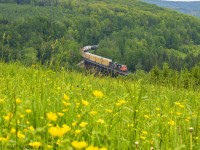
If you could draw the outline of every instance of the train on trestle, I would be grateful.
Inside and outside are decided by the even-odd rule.
[[[81,49],[81,53],[83,58],[84,58],[85,64],[88,64],[96,66],[98,68],[105,69],[109,71],[114,72],[121,75],[128,75],[128,70],[126,65],[119,64],[115,62],[114,62],[110,59],[96,55],[88,52],[88,51],[92,50],[96,50],[98,47],[98,45],[94,45],[90,46],[86,46]]]

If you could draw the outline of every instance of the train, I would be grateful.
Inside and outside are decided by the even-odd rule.
[[[117,62],[114,62],[110,59],[96,55],[88,52],[88,51],[92,50],[96,50],[98,47],[98,45],[94,45],[92,46],[87,46],[83,47],[81,51],[82,51],[82,57],[86,60],[91,61],[89,62],[94,62],[95,64],[99,64],[99,66],[106,67],[112,70],[114,70],[122,72],[128,72],[128,69],[126,65],[115,63]]]

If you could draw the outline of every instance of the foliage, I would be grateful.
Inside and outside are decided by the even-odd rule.
[[[170,68],[181,70],[184,66],[189,69],[199,63],[200,57],[199,47],[200,43],[200,20],[197,18],[180,14],[176,12],[158,7],[138,1],[126,0],[106,0],[98,1],[94,0],[84,1],[79,0],[53,1],[42,1],[45,5],[41,5],[36,1],[24,1],[20,0],[20,4],[28,2],[28,5],[21,5],[6,3],[1,3],[0,8],[0,52],[1,60],[5,62],[20,61],[27,65],[35,64],[35,62],[55,68],[73,68],[81,60],[80,53],[80,48],[85,45],[99,44],[99,48],[96,53],[102,56],[113,59],[115,61],[128,65],[129,70],[134,71],[137,69],[149,71],[156,65],[161,68],[164,62],[168,63]],[[5,0],[4,2],[17,2],[11,0],[9,1]]]

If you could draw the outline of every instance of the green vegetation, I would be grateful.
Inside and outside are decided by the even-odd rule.
[[[199,148],[200,138],[199,126],[200,124],[199,85],[196,85],[196,92],[191,87],[189,90],[169,84],[165,79],[165,87],[160,84],[149,84],[152,79],[151,73],[149,80],[147,74],[145,79],[140,76],[140,80],[136,80],[119,78],[95,78],[92,76],[85,76],[76,72],[67,72],[63,70],[56,72],[33,65],[31,68],[25,68],[17,64],[8,64],[0,63],[0,79],[1,83],[0,92],[0,145],[2,149],[30,149],[34,148],[49,149],[77,149],[83,147],[87,150],[94,149],[94,145],[97,150],[134,149],[138,148],[145,150],[152,148],[157,149],[190,149],[190,145],[195,150]],[[167,65],[164,70],[163,75],[167,76]],[[194,131],[189,133],[190,126]],[[178,83],[182,78],[177,78]],[[135,142],[140,142],[136,146]],[[188,80],[189,85],[191,80]]]
[[[55,69],[63,68],[73,68],[81,59],[79,51],[82,46],[95,44],[99,44],[100,47],[96,53],[105,57],[110,58],[120,63],[127,64],[130,71],[134,71],[138,69],[149,71],[156,65],[162,67],[164,62],[168,63],[170,68],[180,70],[184,67],[189,69],[199,63],[200,57],[200,20],[197,18],[180,14],[176,12],[137,1],[127,0],[104,0],[100,1],[94,0],[85,1],[77,0],[68,0],[64,1],[17,1],[17,2],[25,5],[18,5],[13,3],[1,3],[0,8],[0,59],[5,62],[12,62],[18,61],[22,62],[26,65],[30,65],[39,63]],[[7,0],[3,2],[8,2]]]

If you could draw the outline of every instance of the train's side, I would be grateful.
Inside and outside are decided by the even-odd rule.
[[[108,67],[108,65],[109,67],[112,62],[112,60],[110,59],[95,55],[96,54],[87,53],[89,52],[84,52],[83,54],[82,52],[82,57],[89,60],[94,62]]]

